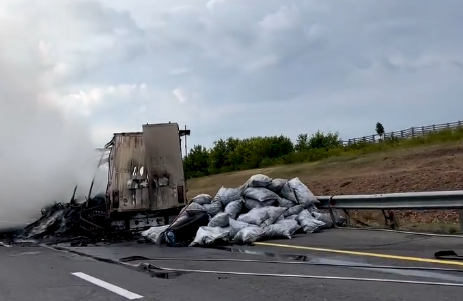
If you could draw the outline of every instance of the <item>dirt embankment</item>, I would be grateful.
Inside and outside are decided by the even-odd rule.
[[[226,187],[236,187],[243,183],[253,174],[262,173],[272,177],[279,177],[284,178],[299,177],[317,195],[362,194],[429,191],[456,190],[463,189],[463,144],[454,145],[432,146],[367,155],[362,157],[350,157],[334,158],[327,161],[316,163],[275,167],[263,169],[225,174],[191,180],[189,184],[189,196],[191,197],[199,193],[208,193],[213,195],[222,185]],[[449,210],[445,211],[395,211],[401,225],[408,224],[455,224],[459,220],[457,211]],[[368,222],[381,220],[381,213],[364,212],[354,212],[353,216],[363,221]]]
[[[459,190],[463,189],[463,146],[452,146],[450,147],[436,147],[417,149],[410,152],[401,152],[373,157],[362,161],[346,163],[346,167],[350,165],[350,168],[334,168],[331,176],[325,173],[319,177],[310,175],[307,181],[316,195],[349,194],[363,194],[428,191]],[[459,222],[459,216],[457,210],[448,210],[444,211],[396,211],[395,214],[401,224],[451,224]],[[353,216],[365,222],[370,222],[379,218],[379,214],[364,211],[362,212],[353,212]]]

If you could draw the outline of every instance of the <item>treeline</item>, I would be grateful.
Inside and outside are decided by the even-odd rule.
[[[338,133],[324,133],[319,131],[310,136],[307,134],[300,134],[294,144],[289,137],[284,136],[254,137],[243,139],[238,139],[231,137],[225,140],[221,139],[215,142],[212,148],[208,149],[200,145],[195,145],[190,151],[186,159],[184,159],[184,169],[187,178],[193,178],[226,172],[272,166],[272,165],[296,163],[310,161],[316,161],[333,155],[344,150],[343,146]]]
[[[379,121],[376,125],[376,132],[381,138],[376,143],[360,142],[344,146],[337,132],[333,133],[325,133],[318,131],[314,135],[300,134],[294,144],[287,136],[255,137],[244,139],[229,138],[225,140],[221,139],[215,142],[212,148],[208,149],[199,145],[193,146],[184,162],[185,174],[187,178],[193,178],[227,172],[296,163],[316,161],[330,157],[344,155],[358,155],[385,150],[397,147],[404,148],[453,141],[463,141],[463,128],[441,130],[436,132],[426,133],[423,136],[400,140],[396,137],[384,137],[384,127]]]

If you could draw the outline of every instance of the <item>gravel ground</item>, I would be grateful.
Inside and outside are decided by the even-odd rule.
[[[350,176],[346,170],[331,177],[324,176],[318,180],[316,176],[306,181],[315,194],[320,195],[345,194],[363,194],[426,191],[457,190],[463,189],[463,146],[452,146],[450,147],[433,147],[415,151],[411,153],[405,152],[401,155],[388,156],[383,155],[381,160],[359,163],[356,169],[352,170]],[[458,224],[458,212],[454,210],[440,211],[396,211],[395,214],[399,221],[408,224]],[[381,213],[369,211],[357,211],[351,214],[362,221],[370,222],[378,219]]]

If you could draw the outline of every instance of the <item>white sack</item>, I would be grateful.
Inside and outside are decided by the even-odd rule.
[[[252,226],[251,224],[244,222],[238,221],[234,219],[230,218],[229,220],[230,228],[230,237],[232,238],[241,230],[246,227]]]
[[[317,205],[312,205],[308,207],[307,210],[312,213],[313,212],[319,212],[319,209],[315,206]]]
[[[230,217],[228,213],[222,212],[223,213],[219,213],[212,218],[208,224],[208,227],[226,227],[229,225],[229,221]]]
[[[243,192],[243,196],[247,198],[251,198],[259,201],[260,202],[269,204],[270,201],[270,203],[274,203],[278,201],[280,197],[275,193],[265,188],[251,187],[247,187]]]
[[[292,239],[292,235],[291,228],[284,224],[274,224],[267,226],[264,228],[265,232],[265,237],[268,238],[280,238],[284,237],[285,238]]]
[[[331,216],[329,213],[325,213],[317,212],[313,211],[315,212],[311,212],[312,216],[316,219],[325,223],[325,228],[329,228],[333,227],[333,224]]]
[[[206,210],[207,214],[213,217],[219,213],[223,211],[223,206],[221,202],[213,202],[210,204],[205,204],[204,207]]]
[[[192,202],[193,202],[197,203],[201,205],[210,204],[212,201],[212,197],[208,194],[200,194],[193,198],[192,197]]]
[[[270,225],[274,223],[278,220],[284,219],[284,213],[287,209],[288,208],[280,207],[267,207],[263,209],[266,209],[267,211],[267,219],[260,225],[262,226],[266,226]]]
[[[255,208],[253,209],[249,212],[245,214],[240,215],[237,220],[240,221],[259,226],[260,225],[267,219],[268,219],[268,212],[267,208],[263,207],[264,208]]]
[[[233,240],[234,242],[246,244],[247,243],[252,243],[256,241],[261,240],[265,235],[265,230],[262,228],[255,226],[250,226],[242,229],[234,236]]]
[[[192,202],[187,206],[186,210],[187,212],[192,211],[200,211],[205,212],[206,210],[207,209],[203,206],[197,203],[193,202]]]
[[[264,204],[263,204],[257,200],[250,198],[244,197],[244,205],[246,209],[251,210],[255,208],[260,208],[264,207]]]
[[[140,234],[148,240],[156,244],[157,245],[161,245],[161,244],[163,240],[163,235],[165,231],[169,228],[169,225],[164,225],[166,226],[152,227],[142,232]]]
[[[293,215],[298,215],[302,210],[303,212],[304,208],[302,205],[296,205],[294,206],[288,209],[288,210],[284,212],[284,215],[285,217]]]
[[[282,207],[288,207],[286,208],[292,207],[297,205],[293,202],[282,197],[281,196],[279,200],[278,203],[279,201],[279,206]]]
[[[285,179],[277,178],[278,179],[273,179],[270,184],[269,184],[267,188],[272,191],[278,194],[279,194],[283,187],[288,181],[289,180]]]
[[[292,215],[285,217],[285,220],[297,220],[298,214],[293,214],[295,215]]]
[[[308,234],[309,233],[314,233],[320,231],[325,225],[326,224],[321,221],[319,221],[314,218],[308,210],[303,210],[297,217],[296,219],[301,226],[304,232]]]
[[[261,187],[265,188],[269,186],[271,184],[272,180],[271,178],[265,175],[261,174],[255,174],[257,175],[253,175],[244,185],[245,188],[250,187]]]
[[[291,201],[296,204],[298,204],[298,199],[297,201],[296,195],[292,187],[290,186],[289,181],[285,183],[279,193],[280,196]]]
[[[279,220],[275,223],[278,224],[284,225],[289,229],[291,237],[296,231],[298,231],[301,227],[295,219],[281,219],[283,220]]]
[[[332,220],[331,215],[330,213],[324,212],[320,212],[320,211],[315,205],[311,205],[308,209],[317,220],[320,220],[326,223],[326,228],[330,228],[335,224],[340,227],[345,226],[346,222],[347,222],[346,218],[341,215],[338,210],[333,210],[334,220],[335,221]]]
[[[240,201],[235,201],[231,202],[225,207],[224,212],[228,213],[231,218],[236,219],[237,215],[241,212],[244,200],[238,200]]]
[[[241,193],[239,188],[229,188],[221,187],[217,193],[213,200],[213,202],[221,202],[223,206],[227,206],[230,202],[241,199]]]
[[[309,188],[296,177],[296,178],[291,179],[288,183],[290,186],[294,191],[297,200],[300,205],[304,206],[304,208],[308,208],[312,205],[321,203],[316,199],[316,198],[314,194],[311,192]]]
[[[198,229],[196,236],[194,240],[190,245],[191,246],[205,245],[209,245],[220,239],[223,240],[228,240],[227,237],[229,236],[229,232],[230,232],[229,228],[211,227],[207,227],[203,226]]]

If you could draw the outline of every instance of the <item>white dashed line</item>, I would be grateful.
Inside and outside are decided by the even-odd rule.
[[[106,289],[114,293],[126,298],[130,300],[133,300],[143,298],[143,296],[137,294],[124,289],[104,281],[86,274],[81,272],[76,272],[71,274],[98,286]]]

